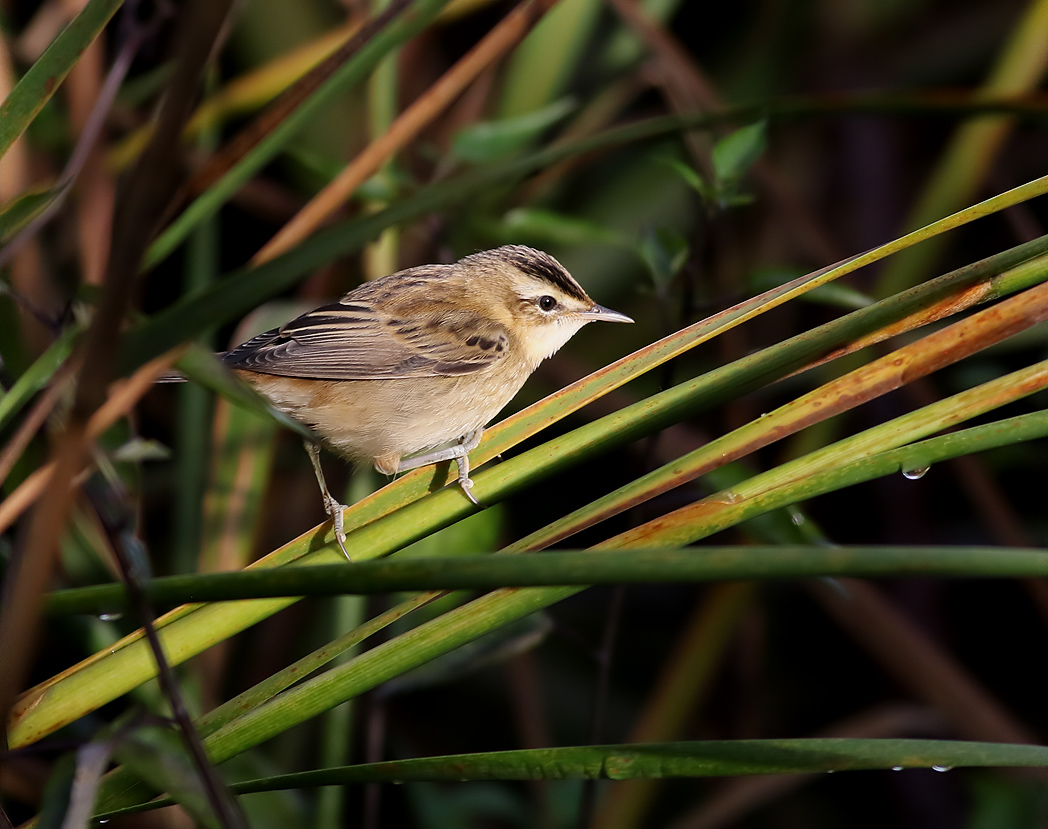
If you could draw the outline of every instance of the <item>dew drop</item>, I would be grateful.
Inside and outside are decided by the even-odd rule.
[[[902,473],[905,478],[909,480],[917,480],[923,478],[928,472],[930,467],[926,466],[916,466],[914,467],[905,467],[902,469]]]
[[[948,771],[953,767],[945,765],[933,765],[932,770],[939,772],[944,772]]]
[[[791,519],[792,523],[796,526],[800,526],[804,524],[806,520],[803,514],[799,512],[791,512]]]
[[[891,770],[894,771],[902,771],[904,767],[900,765],[895,765],[897,766],[893,766]]]
[[[119,612],[114,612],[110,613],[103,613],[98,616],[98,620],[105,622],[114,622],[119,620],[123,618],[123,614]]]

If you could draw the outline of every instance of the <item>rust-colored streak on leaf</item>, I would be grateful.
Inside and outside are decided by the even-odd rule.
[[[981,303],[994,291],[991,283],[983,283],[962,289],[933,304],[835,350],[791,374],[793,376],[878,343],[957,314]]]
[[[341,47],[311,70],[285,92],[211,158],[206,165],[191,178],[184,189],[184,195],[190,197],[199,195],[220,179],[243,157],[308,98],[346,62],[360,51],[383,28],[410,4],[410,0],[396,0],[379,14],[365,22],[361,29]]]
[[[722,519],[735,505],[732,501],[721,498],[707,498],[651,520],[640,526],[616,536],[596,546],[599,550],[624,549],[644,545],[648,539],[677,537],[688,528],[698,525],[710,526],[717,517]]]

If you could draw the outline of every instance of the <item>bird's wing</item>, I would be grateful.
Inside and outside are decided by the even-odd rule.
[[[483,370],[506,357],[509,343],[505,327],[496,322],[460,308],[437,304],[426,315],[403,318],[376,308],[371,302],[342,301],[316,309],[278,328],[259,335],[221,356],[230,367],[274,375],[332,380],[371,379],[461,375]]]

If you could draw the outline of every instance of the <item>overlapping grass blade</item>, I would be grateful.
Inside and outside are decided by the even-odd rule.
[[[26,693],[16,711],[11,740],[30,742],[144,681],[153,674],[151,659],[136,634],[122,640],[111,653],[91,658]],[[473,510],[457,490],[443,489],[419,500],[418,490],[424,491],[423,473],[409,475],[389,487],[394,503],[404,497],[395,495],[399,488],[414,496],[395,516],[381,507],[382,495],[366,499],[347,513],[348,546],[360,560],[384,555],[460,518]],[[274,599],[232,605],[179,608],[159,620],[160,632],[175,664],[288,605],[292,599]],[[713,319],[642,351],[637,363],[647,369],[680,352],[688,341],[713,333],[759,310],[760,304],[751,301]],[[640,372],[636,364],[622,361],[551,398],[557,415],[562,415]],[[482,472],[475,478],[480,492],[500,497],[536,478],[535,456],[522,458]],[[270,555],[256,566],[271,566],[292,561],[310,552],[309,563],[334,563],[339,560],[333,551],[329,534],[308,533]],[[511,434],[527,434],[555,417],[546,410],[533,406],[500,428]],[[543,457],[546,475],[581,456],[577,445],[574,452],[555,446],[531,451]],[[641,429],[635,428],[636,412],[629,412],[616,424],[619,440],[665,424],[648,420]],[[679,414],[679,400],[666,407],[668,418]],[[771,299],[799,290],[796,286],[784,286]],[[606,435],[588,444],[595,449],[610,442]],[[413,484],[417,492],[406,489]]]
[[[758,475],[743,484],[669,516],[600,544],[600,550],[625,549],[644,542],[648,547],[669,539],[684,544],[795,501],[880,475],[894,474],[916,458],[926,464],[1008,441],[1008,427],[998,423],[931,440],[905,449],[869,454],[869,444],[885,445],[886,434],[900,442],[960,417],[968,417],[1048,386],[1048,365],[1042,364],[938,403],[789,464],[785,468]],[[210,754],[219,763],[337,704],[498,627],[578,592],[581,588],[564,586],[548,588],[515,588],[496,590],[375,648],[348,663],[292,689],[214,732],[207,741]],[[104,800],[107,809],[131,804],[115,792]],[[1043,418],[1026,425],[1040,435],[1045,425]]]
[[[791,434],[897,388],[1034,325],[1048,316],[1048,286],[1040,285],[871,362],[765,415],[646,475],[517,542],[517,549],[539,549],[632,507]],[[1034,272],[1039,280],[1048,279],[1048,258],[1041,257],[1018,267]],[[864,318],[875,311],[876,305],[850,316]],[[785,350],[790,341],[768,349],[773,352]],[[803,341],[805,334],[793,339]]]
[[[1048,363],[1041,364],[931,405],[754,478],[745,483],[611,539],[598,546],[602,550],[690,543],[754,516],[861,479],[898,472],[908,453],[873,452],[872,447],[898,446],[965,418],[972,417],[1048,386]],[[209,751],[220,761],[326,709],[468,641],[482,633],[577,593],[578,587],[499,589],[371,650],[351,662],[291,690],[212,735],[208,741]],[[947,436],[913,449],[925,464],[947,457],[959,447]],[[982,434],[1002,439],[999,427]]]
[[[56,91],[88,45],[94,41],[122,4],[122,0],[89,0],[74,19],[65,27],[35,63],[28,70],[0,106],[0,158],[4,155],[12,144],[26,129]]]

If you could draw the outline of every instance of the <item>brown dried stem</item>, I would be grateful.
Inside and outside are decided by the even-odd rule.
[[[368,178],[412,140],[459,96],[489,65],[502,56],[524,37],[550,4],[526,0],[515,8],[468,53],[446,72],[393,122],[385,133],[371,143],[331,182],[294,216],[253,258],[252,265],[259,265],[276,257],[303,241],[339,209]]]

